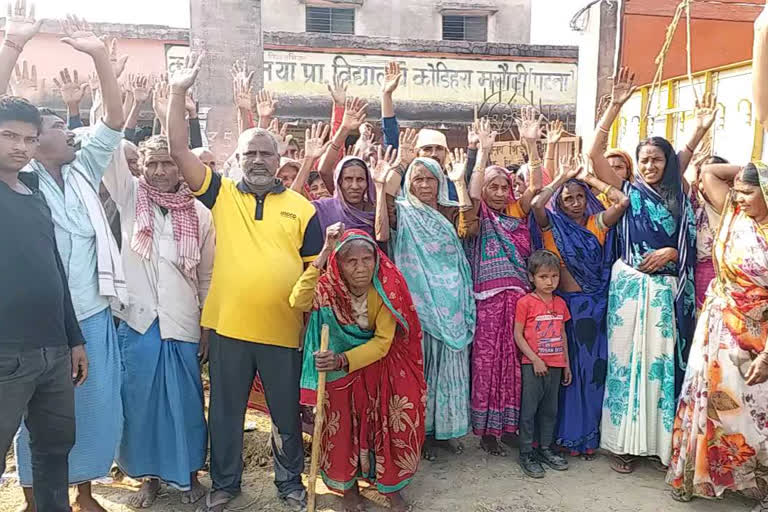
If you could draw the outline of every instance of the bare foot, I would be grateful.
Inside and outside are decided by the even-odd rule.
[[[437,458],[436,448],[435,445],[435,441],[433,438],[427,437],[422,448],[422,456],[425,460],[430,461],[435,461]]]
[[[487,436],[482,436],[480,444],[482,449],[491,455],[496,456],[506,457],[507,453],[503,446],[501,445],[496,437],[491,435],[485,435]]]
[[[463,454],[465,448],[462,442],[458,439],[451,439],[446,442],[449,450],[451,450],[454,454],[459,455]]]
[[[366,509],[362,496],[360,495],[358,486],[356,484],[343,494],[343,500],[344,512],[364,512]]]
[[[75,500],[75,506],[73,509],[74,511],[85,512],[108,512],[105,508],[100,505],[91,494],[85,495],[79,494]]]
[[[25,500],[25,504],[17,509],[16,508],[16,512],[37,512],[34,497],[33,489],[31,488],[24,487],[22,488]]]
[[[206,495],[208,489],[200,483],[197,477],[197,473],[193,473],[191,476],[191,489],[182,493],[181,498],[181,504],[191,504],[196,502]]]
[[[138,492],[129,498],[128,504],[132,507],[137,508],[148,508],[153,505],[158,495],[160,488],[160,481],[156,479],[148,479],[143,482]]]
[[[407,512],[411,510],[411,506],[407,503],[399,492],[389,495],[390,503],[390,509],[395,512]]]

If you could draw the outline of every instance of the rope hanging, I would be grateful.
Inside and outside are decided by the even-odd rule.
[[[651,86],[648,103],[643,117],[647,119],[650,115],[651,106],[654,93],[657,93],[657,110],[661,111],[661,86],[665,61],[684,11],[686,15],[686,32],[687,40],[686,44],[687,60],[687,75],[697,103],[700,99],[693,80],[692,67],[691,17],[691,0],[681,0],[677,8],[670,24],[667,28],[665,41],[658,55],[655,60],[657,67]]]

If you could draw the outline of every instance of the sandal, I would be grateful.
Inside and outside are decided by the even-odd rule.
[[[284,503],[294,512],[306,512],[307,508],[307,493],[305,489],[296,490],[281,498]]]
[[[677,488],[673,488],[671,491],[671,495],[672,499],[678,502],[685,503],[689,503],[692,499],[692,495],[684,490]]]
[[[201,507],[198,507],[196,512],[215,512],[213,509],[222,505],[225,505],[231,501],[233,497],[227,494],[220,497],[212,501],[212,495],[219,491],[210,490],[206,495],[205,500],[205,505]]]
[[[751,512],[768,512],[768,498],[765,498],[757,504],[752,510]]]
[[[582,454],[581,453],[581,458],[585,461],[594,461],[597,457],[597,453],[593,452],[586,452]]]
[[[628,455],[613,455],[610,465],[611,469],[621,474],[628,474],[633,473],[634,469],[633,465],[636,458]]]

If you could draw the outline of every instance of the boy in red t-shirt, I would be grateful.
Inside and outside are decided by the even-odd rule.
[[[568,470],[568,463],[563,457],[551,449],[557,418],[560,384],[569,385],[572,379],[569,362],[565,324],[571,318],[566,303],[561,297],[554,295],[560,281],[560,260],[553,252],[539,249],[530,256],[528,264],[529,278],[534,287],[534,291],[520,299],[516,306],[514,334],[517,345],[522,354],[522,394],[519,430],[520,462],[523,472],[532,478],[543,478],[545,473],[542,463],[557,471]],[[539,444],[538,450],[534,452],[533,445],[535,433]],[[534,425],[538,425],[538,431],[534,433]]]

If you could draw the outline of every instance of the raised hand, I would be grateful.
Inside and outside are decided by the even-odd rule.
[[[7,11],[6,22],[4,30],[6,39],[15,44],[22,47],[39,32],[42,24],[42,20],[35,20],[35,6],[33,2],[30,6],[29,11],[27,14],[26,0],[16,0],[7,4]]]
[[[163,76],[155,85],[153,89],[152,102],[153,110],[157,118],[163,120],[167,114],[170,90],[170,87],[165,76]]]
[[[474,122],[474,128],[478,141],[479,148],[485,150],[490,151],[498,135],[497,131],[493,131],[489,118],[482,118]]]
[[[534,107],[526,106],[521,107],[521,117],[515,119],[520,135],[521,139],[537,141],[542,138],[542,126],[543,116],[539,116],[537,111]]]
[[[468,148],[477,149],[480,141],[476,130],[477,120],[472,124],[467,127],[467,136]]]
[[[261,90],[257,95],[257,113],[259,117],[270,118],[274,116],[278,105],[278,100],[274,99],[271,93],[266,90]]]
[[[551,122],[547,124],[547,128],[546,139],[547,144],[555,144],[559,142],[563,136],[564,130],[562,121],[558,119]]]
[[[396,164],[405,168],[409,166],[417,156],[418,153],[416,148],[416,144],[418,136],[418,132],[414,129],[409,128],[400,133],[399,142],[398,158]]]
[[[578,158],[570,155],[562,155],[559,160],[559,166],[557,174],[555,178],[561,185],[568,181],[577,177],[582,171],[581,165],[582,161]]]
[[[139,104],[146,102],[148,100],[150,91],[149,84],[149,78],[145,75],[137,75],[131,74],[129,77],[129,88],[133,95],[136,103]]]
[[[62,29],[66,37],[61,38],[61,42],[70,45],[75,49],[91,56],[97,55],[100,51],[109,55],[104,41],[95,35],[87,21],[72,15],[67,15],[66,19],[62,21]]]
[[[289,124],[285,123],[281,126],[278,119],[274,118],[267,129],[275,138],[278,144],[278,152],[280,156],[284,156],[287,152],[288,146],[293,137],[293,136],[287,133],[287,131]]]
[[[397,88],[403,76],[399,62],[393,61],[386,64],[385,71],[384,82],[382,86],[382,93],[391,95]]]
[[[705,93],[699,102],[697,100],[694,111],[694,116],[696,120],[696,126],[698,130],[706,131],[710,129],[716,119],[718,110],[717,105],[717,97],[711,93]]]
[[[341,128],[349,132],[357,130],[367,117],[367,110],[368,104],[361,99],[356,97],[351,98],[347,98],[345,105],[345,112],[342,121]]]
[[[371,175],[375,183],[381,184],[385,184],[388,173],[391,167],[395,166],[398,158],[397,154],[398,152],[391,146],[388,145],[385,152],[381,146],[378,149],[378,158],[370,155],[368,164]]]
[[[55,86],[59,89],[62,99],[66,105],[79,105],[83,98],[85,92],[89,87],[88,83],[82,83],[79,81],[78,70],[73,70],[71,75],[69,69],[65,68],[59,73],[60,81],[55,78],[53,80]]]
[[[611,102],[616,105],[622,105],[633,95],[636,90],[634,84],[635,74],[627,67],[621,67],[613,79],[613,84]]]
[[[451,182],[460,182],[464,179],[466,174],[467,160],[466,152],[460,148],[456,148],[454,151],[450,169],[447,174]]]
[[[325,238],[325,245],[324,249],[328,249],[332,251],[336,245],[339,241],[345,230],[345,226],[343,222],[338,222],[331,225],[326,229]]]
[[[234,103],[238,109],[249,111],[252,109],[253,103],[252,82],[255,72],[253,71],[249,72],[245,61],[236,61],[232,67],[233,93]]]
[[[97,74],[95,73],[89,73],[88,80],[89,88],[91,92],[92,95],[97,91],[100,89],[100,81]]]
[[[119,79],[124,72],[129,55],[127,55],[120,57],[118,54],[117,38],[113,38],[107,48],[107,39],[103,38],[104,45],[108,50],[109,59],[116,77]]]
[[[36,66],[34,65],[29,66],[27,61],[23,61],[21,67],[17,63],[9,84],[15,96],[23,97],[35,104],[44,95],[45,87],[45,80],[38,81]]]
[[[332,84],[329,82],[327,86],[332,98],[335,105],[345,105],[347,96],[348,81],[344,80],[345,81],[340,80],[335,76]]]
[[[175,69],[168,78],[171,89],[177,92],[185,92],[193,86],[199,74],[204,54],[197,56],[193,53],[191,53],[185,57],[184,65]]]
[[[324,154],[331,143],[331,141],[326,141],[330,132],[330,126],[321,122],[313,124],[309,129],[305,129],[305,139],[304,158],[313,160],[313,161],[318,159]]]

